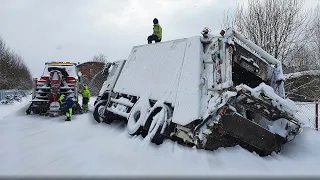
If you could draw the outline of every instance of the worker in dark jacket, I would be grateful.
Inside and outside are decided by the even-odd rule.
[[[64,112],[65,110],[66,114],[66,121],[71,121],[72,113],[72,109],[74,102],[72,99],[72,98],[69,97],[64,95],[65,94],[61,94],[60,98],[59,99],[59,100],[61,104],[61,106]]]
[[[90,92],[87,85],[83,85],[83,90],[81,92],[83,98],[82,101],[82,108],[83,112],[87,112],[88,110],[88,105],[90,98]]]
[[[148,44],[152,43],[152,41],[155,41],[155,43],[160,42],[161,42],[162,36],[162,28],[159,24],[159,22],[157,18],[154,18],[153,23],[154,23],[153,28],[153,34],[148,37]]]

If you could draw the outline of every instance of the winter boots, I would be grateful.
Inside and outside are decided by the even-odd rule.
[[[71,121],[72,113],[72,108],[71,109],[70,107],[66,113],[66,114],[67,117],[65,121]]]

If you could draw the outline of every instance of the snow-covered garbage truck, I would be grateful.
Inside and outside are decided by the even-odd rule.
[[[33,81],[32,98],[31,103],[29,107],[26,111],[27,115],[32,113],[36,114],[40,114],[52,116],[56,116],[61,115],[64,113],[60,105],[59,98],[61,94],[71,97],[74,101],[73,111],[75,115],[81,112],[81,108],[78,102],[79,80],[79,75],[77,71],[76,64],[71,62],[46,62],[44,70],[42,75],[40,79],[34,78]]]
[[[97,122],[111,123],[113,120],[127,120],[127,130],[130,135],[141,135],[150,139],[152,143],[160,144],[167,138],[202,149],[214,150],[220,147],[227,147],[239,145],[251,151],[255,151],[262,156],[268,155],[274,152],[280,152],[283,144],[293,139],[301,130],[301,124],[296,115],[297,110],[294,102],[289,99],[285,98],[284,85],[284,79],[281,63],[254,43],[232,29],[222,30],[219,36],[211,35],[206,27],[200,36],[138,46],[134,46],[127,60],[116,61],[108,65],[105,71],[108,76],[101,89],[95,105],[93,116]]]

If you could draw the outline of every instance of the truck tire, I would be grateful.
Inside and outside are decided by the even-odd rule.
[[[168,119],[171,118],[172,114],[172,112],[170,108],[166,105],[165,104],[161,104],[153,107],[151,111],[149,113],[145,124],[143,128],[142,136],[146,137],[148,134],[154,132],[152,131],[156,131],[152,137],[151,138],[151,142],[152,142],[158,145],[162,144],[166,137],[161,132],[163,128],[168,128],[167,124],[166,124]],[[164,118],[165,118],[158,127],[156,124],[150,132],[150,128],[152,124],[153,117],[155,116],[163,110],[163,108],[165,113]],[[153,123],[157,123],[159,122],[155,122]],[[156,129],[154,129],[154,128],[158,128]]]
[[[106,106],[108,101],[104,100],[100,101],[96,104],[96,105],[94,109],[93,116],[95,120],[99,123],[102,121],[106,120],[105,119],[104,117],[101,117],[101,113],[100,115],[99,110],[101,111],[100,107],[101,109],[102,107],[100,106]]]
[[[131,135],[139,135],[141,134],[143,129],[142,126],[149,111],[151,107],[150,104],[149,99],[145,97],[140,97],[138,101],[135,104],[130,112],[130,114],[128,118],[127,129],[128,133]]]
[[[157,107],[153,106],[151,110],[147,116],[144,124],[143,127],[141,135],[145,138],[148,134],[148,132],[152,123],[153,117],[157,115],[162,109],[163,107],[161,106]]]
[[[157,145],[159,145],[163,143],[165,139],[165,136],[164,135],[160,133],[163,127],[163,125],[160,125],[157,130],[155,134],[151,139],[151,142]]]
[[[30,105],[26,111],[26,114],[29,115],[31,114],[32,104],[30,104]]]
[[[76,101],[74,105],[73,110],[74,114],[83,114],[82,109],[78,101]]]
[[[142,123],[145,119],[145,118],[148,114],[148,112],[150,108],[147,108],[141,105],[138,101],[132,109],[128,118],[127,126],[127,130],[129,134],[133,136],[136,135],[140,135],[142,131]]]

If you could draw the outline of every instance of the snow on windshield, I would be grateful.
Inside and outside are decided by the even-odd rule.
[[[43,73],[44,76],[49,76],[50,72],[49,74],[48,68],[61,68],[61,69],[65,68],[66,72],[70,75],[68,76],[77,76],[76,68],[75,65],[46,65]]]

